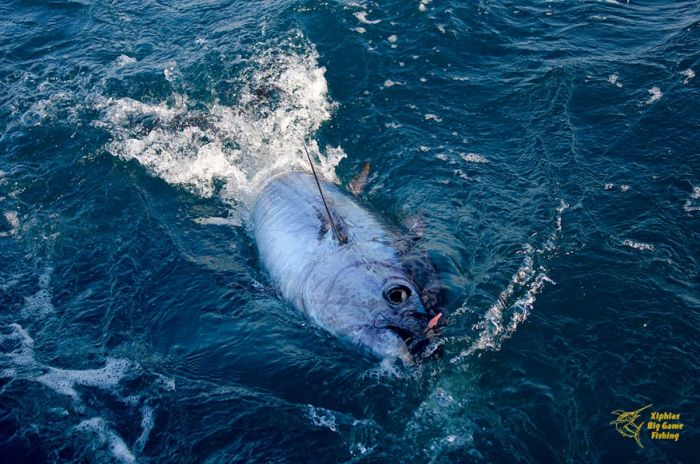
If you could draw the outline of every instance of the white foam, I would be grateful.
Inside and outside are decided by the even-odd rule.
[[[115,60],[115,62],[118,67],[122,67],[136,63],[137,61],[135,58],[127,56],[122,54]]]
[[[77,385],[84,386],[93,387],[106,390],[111,390],[118,386],[119,382],[124,378],[132,366],[131,362],[125,359],[118,359],[108,358],[105,367],[97,369],[77,370],[60,369],[49,366],[47,373],[37,378],[38,382],[50,388],[58,393],[72,397],[74,399],[78,399],[78,395],[75,389]]]
[[[651,95],[649,99],[645,101],[645,104],[650,104],[654,103],[658,101],[662,98],[663,94],[663,93],[660,89],[660,88],[655,86],[648,90],[648,93]]]
[[[22,315],[25,317],[42,317],[54,311],[54,307],[52,303],[52,296],[50,287],[51,279],[51,275],[53,270],[51,267],[47,267],[38,279],[39,290],[31,296],[25,298],[25,303],[21,310]]]
[[[13,230],[18,230],[20,225],[19,218],[17,212],[13,211],[8,211],[4,213],[5,220],[9,223]]]
[[[0,332],[0,344],[11,343],[13,347],[8,353],[2,353],[2,358],[7,360],[12,367],[5,370],[3,377],[14,377],[17,372],[17,368],[30,368],[36,365],[34,353],[34,341],[23,327],[15,322],[2,328]]]
[[[70,92],[62,91],[57,91],[47,98],[36,101],[25,113],[21,115],[20,120],[23,125],[30,127],[35,127],[41,125],[44,120],[55,115],[59,109],[64,108],[67,104],[71,103],[74,97]],[[43,92],[49,92],[52,87],[48,82],[44,82],[37,87]]]
[[[142,452],[147,442],[155,423],[154,413],[153,408],[147,405],[143,405],[142,410],[142,418],[141,425],[142,431],[140,435],[134,444],[134,448],[138,453]]]
[[[688,198],[684,204],[683,209],[687,212],[691,212],[700,211],[700,207],[695,200],[700,199],[700,187],[693,187],[693,191],[691,194],[690,198]]]
[[[442,119],[438,116],[434,114],[430,113],[428,113],[424,115],[425,120],[430,120],[440,123],[438,122],[442,122]]]
[[[612,84],[618,86],[616,87],[620,88],[623,86],[619,81],[618,83],[619,75],[617,72],[615,72],[608,77],[608,82]]]
[[[495,303],[491,305],[485,314],[483,320],[474,326],[479,334],[469,347],[449,361],[454,364],[458,364],[467,357],[478,351],[487,350],[498,350],[504,341],[511,337],[521,323],[526,320],[533,308],[538,294],[542,291],[545,283],[556,284],[547,275],[547,269],[542,265],[535,265],[535,257],[547,252],[553,252],[562,230],[562,219],[564,211],[569,208],[569,204],[562,200],[556,210],[554,230],[544,242],[541,249],[536,249],[527,243],[521,253],[525,256],[521,265],[506,288],[499,295]],[[466,307],[460,312],[466,312]]]
[[[168,65],[164,68],[163,72],[165,79],[169,82],[173,83],[177,80],[179,80],[182,76],[180,72],[177,67],[177,63],[173,61],[173,62],[168,63]]]
[[[174,106],[169,106],[165,103],[155,104],[140,102],[130,98],[111,99],[97,99],[96,109],[104,111],[103,120],[95,122],[95,126],[106,128],[118,128],[121,126],[129,125],[133,119],[144,116],[148,116],[157,117],[160,122],[170,122],[175,117],[185,112],[187,101],[186,97],[180,97],[175,100]],[[131,134],[125,131],[116,131],[115,136],[120,137],[124,137]]]
[[[540,292],[545,282],[554,283],[546,274],[546,269],[542,267],[533,268],[532,247],[527,245],[523,263],[516,273],[507,287],[499,296],[496,302],[489,308],[481,322],[475,326],[479,331],[478,337],[471,346],[452,359],[450,363],[458,363],[463,359],[477,351],[488,350],[498,350],[505,339],[510,338],[520,324],[526,319],[533,307],[536,299],[536,295]],[[511,303],[511,297],[519,291],[524,291],[523,295]],[[505,314],[508,309],[512,309],[509,320],[505,320]]]
[[[193,221],[201,225],[207,225],[228,226],[237,227],[242,225],[241,217],[232,216],[228,217],[209,217],[195,218]]]
[[[15,234],[19,231],[20,223],[19,218],[17,212],[13,211],[7,211],[3,213],[5,220],[8,224],[10,226],[10,230],[2,232],[0,232],[0,237],[7,237]]]
[[[377,24],[381,22],[381,20],[371,20],[367,19],[368,12],[364,11],[359,11],[361,12],[355,12],[354,15],[361,23],[366,24]]]
[[[544,244],[545,249],[553,249],[556,241],[558,238],[562,230],[562,222],[563,212],[571,206],[568,203],[562,200],[560,202],[560,206],[556,208],[556,227],[555,231]]]
[[[473,153],[471,152],[469,153],[461,153],[460,156],[463,160],[467,162],[481,164],[485,164],[489,163],[488,159],[487,159],[482,155],[477,153]]]
[[[689,68],[685,70],[678,73],[682,75],[686,77],[685,78],[683,82],[683,84],[688,84],[690,80],[694,78],[695,76],[695,71]]]
[[[333,105],[329,100],[324,68],[318,65],[316,53],[310,46],[296,53],[270,49],[257,56],[241,78],[242,84],[237,104],[233,107],[212,103],[204,110],[192,108],[186,98],[177,96],[174,102],[150,103],[138,102],[131,99],[105,99],[97,106],[104,114],[98,125],[112,131],[113,140],[106,146],[107,152],[126,160],[136,160],[152,174],[173,185],[180,186],[202,197],[210,197],[217,194],[227,203],[249,207],[260,186],[272,176],[283,171],[309,169],[302,145],[304,139],[312,156],[318,158],[320,175],[330,181],[336,181],[335,166],[346,154],[339,148],[327,148],[323,154],[316,142],[309,140],[322,124],[330,118]],[[141,121],[153,121],[157,122],[146,127]]]
[[[356,456],[360,456],[372,451],[373,448],[369,447],[368,448],[365,444],[357,442],[359,443],[353,443],[351,446],[349,452],[350,450],[351,455]]]
[[[654,245],[642,242],[633,241],[633,240],[626,239],[622,243],[626,246],[642,251],[654,251],[655,249]]]
[[[366,29],[363,27],[356,27],[351,29],[352,30],[361,34],[362,34],[366,33]]]
[[[326,409],[319,407],[315,407],[309,404],[307,414],[315,426],[326,428],[332,431],[337,432],[337,423],[336,417],[334,413]]]
[[[108,358],[104,367],[99,369],[77,370],[62,369],[44,365],[36,361],[34,350],[34,341],[24,329],[18,324],[14,323],[7,326],[0,331],[0,342],[11,342],[15,347],[6,353],[2,353],[2,357],[10,361],[13,366],[31,374],[31,378],[57,392],[77,400],[79,398],[75,387],[79,385],[98,388],[112,391],[133,367],[132,363],[125,359]],[[33,374],[38,369],[41,375]]]
[[[120,436],[109,427],[105,420],[100,417],[94,417],[94,418],[82,421],[74,428],[78,431],[96,436],[99,441],[100,445],[106,444],[113,457],[119,462],[132,463],[136,460],[134,455]]]
[[[427,8],[427,5],[431,3],[432,0],[420,0],[420,2],[418,8],[420,12],[425,12]]]
[[[9,378],[20,377],[35,381],[53,390],[74,400],[74,406],[78,412],[86,412],[76,389],[78,385],[106,390],[113,394],[121,381],[134,366],[129,360],[108,358],[104,367],[99,369],[77,370],[60,369],[44,365],[37,361],[34,350],[34,341],[19,324],[14,323],[0,327],[0,347],[8,351],[0,352],[0,366],[11,366],[0,370],[0,377]],[[76,431],[96,435],[98,439],[98,446],[93,446],[93,450],[98,450],[106,445],[112,457],[121,462],[135,462],[135,456],[121,437],[111,429],[107,422],[99,416],[81,422],[75,427]],[[154,410],[144,403],[141,408],[142,417],[141,424],[142,431],[134,444],[136,451],[140,453],[146,444],[154,425]],[[123,403],[133,406],[139,405],[140,397],[133,395],[123,399],[117,394]],[[70,414],[63,408],[48,407],[49,411],[66,417]]]
[[[383,83],[383,87],[387,88],[399,85],[401,84],[397,82],[389,79],[388,79]]]

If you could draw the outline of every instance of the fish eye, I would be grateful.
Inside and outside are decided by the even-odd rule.
[[[394,305],[398,305],[403,303],[407,301],[411,295],[411,291],[408,287],[401,285],[397,285],[387,290],[384,294],[384,298],[390,303]]]

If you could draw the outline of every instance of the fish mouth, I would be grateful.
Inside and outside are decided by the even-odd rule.
[[[412,317],[411,320],[403,324],[397,323],[387,323],[382,327],[391,331],[400,337],[406,345],[410,354],[414,356],[424,355],[428,347],[435,338],[439,337],[440,333],[437,323],[443,313],[439,313],[427,322],[422,318]],[[437,353],[439,355],[441,351],[439,347],[431,352],[427,356]]]

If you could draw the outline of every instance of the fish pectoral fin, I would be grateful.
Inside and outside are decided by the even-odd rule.
[[[367,183],[370,170],[370,164],[368,160],[364,164],[359,174],[350,181],[348,185],[348,189],[352,194],[356,196],[360,195],[363,191]]]

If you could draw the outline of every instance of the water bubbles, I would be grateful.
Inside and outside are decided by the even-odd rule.
[[[20,223],[18,213],[15,211],[7,211],[3,213],[3,215],[5,221],[9,227],[9,230],[7,230],[0,232],[0,237],[8,237],[14,235],[19,231]]]
[[[323,408],[308,405],[308,415],[311,420],[313,424],[319,427],[327,428],[335,433],[337,430],[336,418],[333,413]]]
[[[55,310],[52,301],[52,296],[50,286],[52,273],[53,269],[48,266],[40,276],[38,281],[39,289],[35,294],[25,298],[25,303],[21,310],[22,315],[25,317],[44,317]]]
[[[654,251],[655,249],[654,245],[648,243],[640,242],[628,239],[626,239],[621,243],[625,246],[641,251]]]
[[[463,160],[470,163],[483,164],[487,164],[490,162],[483,155],[476,153],[471,152],[467,153],[461,153],[460,156]]]
[[[177,80],[181,79],[182,75],[177,68],[177,63],[171,61],[163,71],[164,77],[168,82],[173,83]]]
[[[95,417],[81,422],[75,428],[75,430],[92,436],[96,439],[97,445],[95,451],[99,450],[104,445],[106,445],[112,458],[116,459],[118,462],[129,463],[135,462],[136,458],[124,441],[107,423],[102,417]]]
[[[611,191],[618,187],[620,192],[627,192],[631,190],[631,185],[627,184],[621,184],[617,187],[615,183],[605,183],[603,187],[604,191]]]
[[[648,100],[647,99],[644,103],[648,105],[654,103],[658,101],[662,98],[663,94],[663,93],[660,89],[660,88],[655,86],[650,89],[648,89],[648,93],[651,95]]]
[[[623,86],[618,80],[619,80],[619,74],[616,72],[615,72],[608,77],[608,82],[620,88]]]
[[[118,67],[122,67],[130,65],[136,63],[137,61],[135,58],[127,56],[122,54],[115,60],[115,63]]]
[[[381,20],[371,20],[367,19],[368,12],[364,11],[358,11],[360,12],[355,12],[354,15],[358,20],[360,22],[364,24],[377,24],[381,22]]]
[[[520,254],[524,255],[522,263],[511,279],[510,283],[500,294],[485,314],[482,320],[475,325],[478,335],[475,341],[466,349],[450,360],[452,364],[461,364],[466,358],[479,351],[488,350],[498,350],[503,342],[514,334],[519,325],[526,320],[535,303],[537,295],[541,292],[546,283],[556,284],[547,274],[548,271],[544,264],[538,262],[541,256],[553,253],[562,231],[562,217],[565,210],[569,208],[569,204],[561,199],[559,206],[555,210],[554,229],[538,250],[530,244],[526,244]]]
[[[73,370],[48,367],[48,372],[36,379],[40,383],[50,388],[58,393],[69,396],[77,400],[78,396],[76,389],[77,386],[83,386],[92,387],[105,390],[111,390],[116,387],[132,368],[131,362],[125,359],[117,359],[109,358],[103,368],[82,370]]]
[[[226,203],[249,207],[259,187],[277,173],[292,170],[307,170],[309,165],[301,148],[301,141],[309,139],[330,116],[333,105],[328,97],[325,68],[318,66],[316,53],[310,45],[297,50],[269,49],[254,59],[250,67],[244,70],[237,105],[232,107],[214,103],[203,109],[190,104],[186,97],[180,96],[171,103],[146,103],[127,98],[103,99],[97,105],[104,115],[95,125],[108,129],[114,138],[105,148],[112,154],[126,160],[135,159],[152,174],[173,185],[181,186],[202,197],[218,195]],[[320,175],[335,182],[335,166],[346,154],[339,148],[328,148],[325,156],[314,140],[308,143],[309,152],[318,157],[321,166]],[[170,81],[180,75],[173,62],[163,71]]]
[[[691,69],[689,68],[685,70],[678,73],[686,77],[683,81],[683,84],[688,84],[692,78],[693,79],[695,76],[695,72]]]

